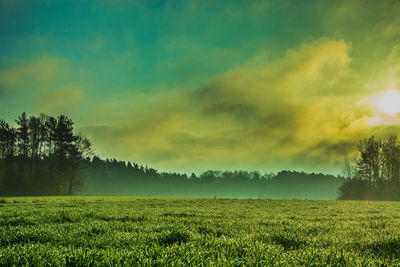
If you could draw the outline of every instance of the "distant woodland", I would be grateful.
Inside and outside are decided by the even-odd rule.
[[[319,199],[356,199],[379,199],[396,200],[400,199],[400,143],[394,136],[385,141],[378,140],[373,137],[360,142],[358,155],[353,162],[346,162],[345,167],[346,178],[330,175],[289,171],[283,171],[276,173],[264,174],[254,171],[207,171],[197,175],[193,173],[191,175],[159,171],[139,164],[111,159],[102,159],[94,155],[90,141],[84,135],[75,133],[73,121],[64,115],[56,117],[45,115],[27,117],[23,112],[15,121],[15,127],[0,119],[0,195],[70,195],[74,194],[95,195],[175,196],[196,197],[274,198]]]
[[[301,172],[282,171],[277,174],[262,174],[258,172],[238,171],[206,171],[199,175],[193,173],[190,175],[175,173],[159,172],[155,169],[137,165],[133,163],[114,160],[102,160],[95,156],[91,161],[87,163],[88,168],[84,169],[85,183],[82,193],[86,195],[126,195],[149,196],[175,196],[198,197],[248,198],[323,199],[337,199],[337,188],[342,184],[343,179],[332,175],[316,174],[309,174]]]

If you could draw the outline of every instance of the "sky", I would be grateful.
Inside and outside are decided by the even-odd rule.
[[[212,169],[275,171],[283,169],[330,173],[340,173],[344,159],[354,157],[359,140],[373,135],[381,138],[400,134],[400,1],[362,1],[354,0],[332,1],[173,1],[142,1],[102,0],[96,1],[0,0],[0,117],[11,123],[23,111],[31,115],[42,113],[56,116],[63,113],[73,119],[76,130],[89,137],[97,155],[143,164],[167,171],[196,172]]]

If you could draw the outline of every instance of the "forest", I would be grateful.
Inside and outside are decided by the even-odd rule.
[[[400,200],[400,142],[396,136],[391,136],[385,140],[378,139],[373,136],[369,138],[361,140],[358,146],[358,153],[352,162],[346,161],[344,167],[346,179],[339,189],[340,193],[340,199],[379,200]]]
[[[337,188],[342,184],[343,178],[329,175],[289,171],[281,171],[276,174],[272,173],[262,174],[256,171],[222,171],[208,170],[198,175],[194,173],[190,175],[177,173],[160,172],[155,169],[133,163],[108,159],[103,160],[95,156],[91,161],[86,162],[87,167],[82,172],[85,179],[85,186],[81,194],[88,195],[124,195],[149,196],[207,197],[230,198],[281,198],[290,199],[294,198],[301,199],[337,199]]]
[[[42,114],[38,117],[32,116],[28,118],[25,112],[15,120],[17,126],[13,127],[3,120],[0,120],[0,195],[70,195],[79,192],[83,186],[83,178],[81,174],[81,170],[84,166],[83,159],[92,153],[90,141],[83,135],[74,133],[73,121],[66,116],[60,114],[57,118]]]
[[[64,115],[54,117],[43,114],[29,117],[23,112],[15,121],[15,127],[0,119],[0,195],[8,196],[49,195],[121,195],[154,196],[211,197],[313,199],[373,199],[400,200],[400,142],[394,135],[384,141],[371,137],[360,142],[357,155],[352,162],[346,161],[344,171],[346,179],[340,176],[292,171],[281,171],[277,173],[262,173],[255,171],[219,171],[209,170],[197,175],[193,173],[189,175],[183,173],[164,172],[133,162],[120,161],[116,159],[102,159],[94,154],[90,140],[82,134],[75,133],[73,120]]]

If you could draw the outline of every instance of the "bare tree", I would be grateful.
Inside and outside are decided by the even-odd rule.
[[[376,140],[373,135],[372,137],[362,140],[358,146],[359,156],[356,161],[358,172],[359,177],[370,182],[375,185],[379,185],[382,181],[381,170],[381,153],[382,143],[380,140]]]

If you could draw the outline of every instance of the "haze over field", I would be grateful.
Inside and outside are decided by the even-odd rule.
[[[100,156],[135,161],[166,171],[198,172],[210,169],[242,169],[268,171],[291,169],[329,173],[340,173],[344,157],[351,157],[360,139],[373,135],[382,137],[399,133],[400,127],[400,1],[394,1],[180,1],[45,1],[22,1],[0,0],[0,117],[12,122],[22,111],[32,114],[46,113],[54,116],[65,114],[75,120],[77,128],[89,137]]]

